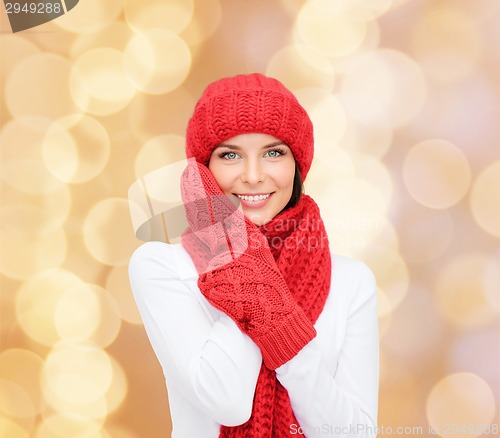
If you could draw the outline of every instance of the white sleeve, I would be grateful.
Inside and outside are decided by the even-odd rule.
[[[278,379],[287,390],[289,394],[293,410],[299,424],[291,426],[292,432],[297,434],[299,426],[307,438],[312,438],[329,436],[347,438],[375,437],[377,430],[379,363],[379,348],[376,285],[372,272],[362,262],[357,262],[352,279],[354,287],[350,288],[350,297],[346,305],[347,315],[344,340],[341,346],[336,370],[329,369],[326,365],[318,341],[314,339],[300,351],[298,355],[276,370]]]
[[[160,242],[148,242],[137,249],[132,256],[129,265],[129,276],[132,289],[148,336],[161,365],[169,387],[173,386],[196,406],[218,423],[230,426],[242,424],[250,418],[256,383],[262,361],[259,349],[248,336],[241,332],[233,321],[220,311],[215,318],[196,294],[196,275],[189,279],[183,278],[187,267],[179,262],[179,250],[174,251],[170,246]]]

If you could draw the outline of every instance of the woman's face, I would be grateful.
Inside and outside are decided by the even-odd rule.
[[[253,133],[248,133],[235,136],[225,141],[215,148],[211,155],[208,166],[222,190],[228,195],[234,195],[239,198],[244,215],[257,225],[263,225],[271,220],[286,206],[292,195],[295,170],[295,161],[291,149],[281,141],[273,136],[267,134]]]

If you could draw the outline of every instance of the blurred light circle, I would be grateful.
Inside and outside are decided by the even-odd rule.
[[[124,53],[124,67],[128,78],[136,88],[146,93],[159,94],[170,92],[182,84],[186,78],[191,68],[191,54],[187,45],[177,34],[163,29],[147,30],[132,37],[128,43]]]
[[[200,96],[195,96],[189,91],[187,87],[182,86],[170,92],[167,100],[165,96],[140,93],[137,96],[131,103],[128,109],[130,126],[134,136],[142,142],[148,141],[153,136],[163,136],[166,132],[177,133],[180,135],[185,135],[185,128],[196,104],[196,99]],[[170,103],[175,101],[175,106]],[[181,126],[182,132],[179,132]]]
[[[288,88],[293,91],[303,88],[312,87],[321,88],[329,91],[333,90],[335,82],[335,74],[332,64],[327,57],[320,54],[307,45],[301,44],[296,44],[282,48],[276,52],[270,60],[266,70],[266,74],[279,80]]]
[[[485,271],[484,273],[483,282],[485,293],[490,305],[500,312],[500,251],[498,251],[490,257],[486,263]]]
[[[13,233],[28,236],[37,236],[46,234],[58,230],[64,223],[67,220],[71,206],[71,195],[67,186],[64,185],[58,190],[39,195],[30,195],[19,192],[8,187],[2,188],[2,208],[0,211],[0,228],[8,233]]]
[[[500,4],[497,2],[485,2],[480,4],[464,4],[464,10],[467,11],[468,15],[477,19],[481,22],[489,18],[496,17],[499,12],[500,14]],[[489,24],[496,28],[494,20],[492,20]]]
[[[353,157],[343,149],[329,143],[319,143],[315,141],[315,159],[313,159],[310,171],[307,181],[305,182],[308,192],[314,195],[322,193],[327,188],[327,184],[333,177],[333,181],[340,180],[347,178],[353,178],[356,176],[355,169],[355,165],[353,161]],[[328,157],[328,160],[317,159],[318,156]]]
[[[455,257],[442,266],[439,271],[435,287],[437,304],[442,315],[452,325],[460,329],[469,329],[486,326],[496,317],[496,312],[489,302],[484,289],[484,280],[488,267],[489,258],[485,255],[480,253],[467,253]]]
[[[470,200],[470,207],[474,218],[476,222],[483,230],[496,237],[500,237],[500,197],[499,193],[500,181],[500,161],[496,161],[483,169],[474,182],[471,193]]]
[[[393,137],[393,131],[391,122],[388,118],[387,114],[382,105],[369,96],[344,92],[340,94],[340,100],[346,110],[348,122],[347,125],[346,136],[342,141],[344,147],[349,147],[349,142],[351,147],[356,151],[371,155],[379,158],[386,154],[391,145]]]
[[[356,174],[360,176],[365,181],[369,183],[374,187],[376,187],[378,191],[383,197],[387,206],[391,203],[393,196],[393,191],[394,191],[392,178],[388,170],[381,161],[369,155],[363,154],[365,155],[359,155],[355,160]]]
[[[463,370],[467,370],[482,377],[490,388],[500,388],[500,375],[498,371],[500,368],[500,345],[498,341],[499,335],[497,327],[493,325],[480,330],[476,330],[469,332],[463,332],[451,343],[450,353],[448,357],[449,370],[453,372],[459,372]]]
[[[496,410],[494,397],[491,388],[476,374],[461,372],[447,375],[435,384],[428,396],[426,404],[426,409],[429,426],[440,432],[439,435],[444,437],[450,434],[458,438],[477,437],[483,434],[481,430],[482,426],[490,424],[494,418]],[[450,428],[454,426],[458,427],[456,431]]]
[[[342,0],[343,5],[346,9],[346,15],[355,19],[360,19],[369,21],[380,17],[390,10],[392,5],[395,0],[378,0],[367,2],[363,0],[357,0],[353,1],[349,0]]]
[[[438,209],[448,208],[461,200],[468,191],[471,180],[471,172],[467,158],[464,153],[451,143],[438,139],[432,139],[415,144],[407,154],[403,166],[403,175],[405,184],[408,191],[416,201],[427,207]]]
[[[20,117],[9,121],[4,125],[0,135],[0,149],[2,157],[0,174],[3,180],[13,187],[23,192],[34,194],[47,193],[61,189],[63,183],[52,175],[44,165],[42,159],[42,144],[51,122],[46,118],[36,117]]]
[[[379,243],[377,244],[367,245],[359,257],[363,259],[372,270],[377,280],[377,285],[385,294],[387,299],[390,304],[393,312],[398,307],[406,296],[410,285],[409,270],[406,262],[396,248],[392,248]]]
[[[98,175],[103,169],[108,161],[110,153],[110,138],[102,124],[92,117],[86,116],[79,118],[72,116],[67,116],[53,123],[50,127],[45,137],[42,148],[43,161],[47,168],[60,180],[69,183],[80,183],[88,181]]]
[[[105,395],[86,402],[77,399],[73,400],[68,400],[64,392],[60,391],[58,386],[52,387],[42,382],[44,396],[46,405],[51,408],[42,412],[42,416],[46,419],[51,417],[54,412],[69,419],[73,418],[79,420],[79,422],[89,422],[95,426],[104,424],[109,412]],[[68,388],[72,387],[75,392],[79,389],[70,381],[61,382],[68,385]]]
[[[89,339],[95,331],[100,321],[101,315],[100,303],[94,291],[86,284],[82,282],[72,286],[65,291],[58,300],[54,310],[54,325],[61,339],[69,338],[72,339]]]
[[[333,8],[329,7],[322,7],[325,3],[324,1],[320,7],[308,1],[303,6],[298,15],[296,22],[297,30],[302,42],[325,56],[334,57],[343,56],[355,51],[362,43],[366,34],[366,23],[360,20],[356,21],[340,14]],[[334,2],[328,2],[329,5]]]
[[[119,307],[113,295],[110,294],[106,289],[94,284],[87,284],[94,292],[99,303],[100,315],[96,329],[90,339],[92,341],[98,346],[102,348],[106,348],[114,342],[118,336],[121,328],[121,317]]]
[[[364,0],[338,0],[334,1],[326,0],[309,0],[309,2],[320,10],[329,11],[338,15],[344,17],[357,21],[368,21],[379,17],[389,10],[390,7],[394,0],[372,0],[368,2]]]
[[[3,257],[0,266],[0,272],[4,275],[11,278],[22,280],[35,276],[49,269],[56,268],[62,265],[66,257],[67,251],[67,240],[65,230],[60,228],[52,232],[41,235],[34,235],[15,233],[10,233],[3,230],[0,234],[0,246],[2,250],[9,257]]]
[[[111,363],[113,371],[112,372],[112,379],[108,390],[105,395],[107,407],[108,407],[108,415],[116,411],[123,403],[126,397],[128,389],[128,383],[126,374],[119,362],[110,356]]]
[[[393,127],[399,127],[406,124],[416,116],[422,107],[427,94],[427,88],[424,76],[421,71],[419,65],[409,57],[401,52],[387,49],[369,52],[353,61],[346,72],[341,88],[343,94],[362,96],[372,99],[383,107],[388,117],[392,122]]]
[[[37,427],[34,437],[37,438],[56,438],[75,437],[101,438],[100,430],[102,426],[100,423],[84,418],[75,415],[71,416],[56,413],[48,416]]]
[[[100,262],[109,265],[124,265],[128,263],[130,255],[135,249],[137,244],[133,236],[133,231],[130,219],[130,215],[128,201],[122,198],[109,198],[101,201],[93,206],[84,220],[83,229],[83,236],[85,244],[88,250],[93,257]]]
[[[159,0],[151,0],[146,3],[139,0],[130,0],[125,3],[125,18],[128,25],[136,32],[142,32],[154,29],[165,29],[175,33],[179,33],[188,25],[192,18],[194,9],[193,0],[170,0],[167,2]]]
[[[4,91],[5,80],[16,66],[25,59],[40,53],[40,49],[34,44],[27,39],[19,35],[2,33],[2,68],[0,72],[0,83]]]
[[[54,412],[69,419],[73,418],[79,422],[85,423],[89,422],[93,425],[103,425],[109,413],[107,402],[105,394],[96,397],[89,400],[82,400],[80,396],[76,395],[70,399],[66,396],[68,391],[78,392],[79,386],[74,384],[74,380],[78,379],[79,375],[70,372],[62,374],[64,375],[52,385],[50,386],[43,375],[40,385],[41,385],[46,405],[51,409],[46,409],[41,413],[44,419],[50,418]],[[91,385],[89,390],[95,390],[95,387]],[[67,384],[66,390],[60,388]]]
[[[330,243],[337,253],[351,256],[362,257],[367,248],[374,244],[394,250],[399,249],[399,241],[394,227],[386,218],[387,201],[381,193],[367,182],[356,178],[355,164],[351,156],[339,148],[333,148],[327,160],[314,159],[306,184],[306,192],[312,196],[320,205],[326,228],[330,236]],[[359,186],[354,188],[357,184],[352,181],[359,181]],[[355,200],[364,199],[359,202]]]
[[[71,244],[71,251],[69,252],[63,265],[65,269],[70,271],[82,278],[88,278],[91,282],[100,283],[103,275],[104,266],[91,255],[85,245],[82,234],[83,221],[89,207],[85,206],[79,214],[75,212],[71,224],[72,227],[71,234],[72,239]],[[91,191],[92,196],[99,194],[99,185],[90,189],[87,187],[83,189],[84,197],[86,191]],[[89,286],[94,287],[93,283],[88,283]]]
[[[332,204],[337,204],[337,207],[345,207],[350,206],[354,210],[360,212],[370,212],[377,215],[385,214],[388,203],[381,195],[376,186],[359,178],[345,179],[340,179],[334,182],[331,187],[326,189],[330,194],[335,195],[332,199]],[[379,228],[375,224],[370,221],[365,224],[367,228],[374,230]],[[357,229],[360,223],[354,220],[345,223],[349,223]],[[366,217],[363,214],[358,217]]]
[[[133,324],[142,324],[142,319],[137,308],[131,288],[128,273],[128,266],[115,266],[110,272],[106,280],[106,288],[116,301],[122,319]]]
[[[41,358],[33,352],[17,348],[5,349],[0,355],[0,379],[2,389],[0,391],[0,411],[12,417],[22,418],[29,417],[34,417],[42,411],[43,407],[42,395],[39,383],[43,362]]]
[[[474,171],[474,176],[482,167],[499,159],[497,148],[498,129],[490,120],[500,120],[500,107],[495,89],[494,80],[485,72],[478,71],[464,79],[458,84],[433,84],[434,93],[430,93],[422,110],[412,123],[412,130],[424,138],[437,135],[460,146],[461,151],[465,153]],[[481,111],[474,111],[475,108],[481,108]],[[467,105],[462,104],[467,101]],[[483,116],[488,113],[488,117]]]
[[[337,97],[327,91],[317,88],[306,88],[295,91],[295,95],[310,117],[314,128],[315,143],[320,143],[337,145],[340,141],[345,133],[347,120],[344,107]]]
[[[194,0],[194,8],[195,12],[187,27],[183,30],[181,36],[187,44],[191,47],[199,45],[208,39],[219,27],[222,17],[222,10],[219,0]]]
[[[54,24],[69,32],[73,32],[78,34],[83,33],[95,32],[108,26],[118,18],[122,11],[123,2],[120,0],[107,0],[103,2],[99,0],[87,0],[79,2],[77,12],[72,11],[59,17],[54,22]]]
[[[72,59],[77,59],[86,52],[98,48],[103,48],[103,47],[115,49],[122,52],[133,33],[131,29],[126,24],[121,21],[115,21],[104,28],[94,32],[79,33],[76,38],[71,48],[69,57]]]
[[[379,21],[374,20],[366,22],[366,33],[361,45],[355,49],[355,51],[340,57],[329,58],[332,64],[337,76],[346,74],[357,61],[371,52],[378,49],[381,44],[381,30]],[[296,39],[301,40],[297,36]]]
[[[46,346],[51,346],[60,340],[60,335],[57,330],[55,319],[55,311],[60,300],[66,292],[74,287],[82,284],[82,280],[71,272],[60,269],[54,269],[32,277],[23,283],[19,289],[16,299],[16,317],[19,324],[24,333],[34,340]]]
[[[4,99],[9,110],[14,117],[37,115],[46,117],[53,120],[66,115],[80,112],[78,108],[74,103],[68,91],[71,63],[61,56],[49,53],[42,53],[28,57],[18,64],[10,73],[6,81]]]
[[[380,361],[380,380],[381,386],[385,385],[388,380],[389,382],[388,376],[390,375],[389,370],[396,363],[390,360],[389,359],[387,353],[386,355],[383,349],[380,352],[379,363]]]
[[[427,75],[436,80],[447,82],[457,81],[463,78],[476,68],[482,51],[482,36],[477,25],[470,16],[456,7],[440,5],[429,9],[417,22],[412,29],[411,39],[414,56],[425,71]]]
[[[321,206],[322,215],[325,219],[325,225],[330,238],[330,244],[337,252],[347,255],[353,255],[364,250],[381,232],[381,218],[385,213],[385,201],[375,187],[364,181],[356,178],[346,178],[333,181],[321,191],[315,191],[314,197]]]
[[[89,343],[61,342],[55,346],[47,356],[43,371],[43,384],[48,386],[51,390],[62,399],[71,403],[84,404],[103,398],[111,385],[113,369],[109,355],[103,350]]]
[[[105,432],[109,434],[109,437],[106,434],[103,438],[140,438],[135,432],[131,430],[126,426],[120,423],[111,423],[106,425]]]
[[[185,137],[173,134],[166,134],[164,135],[156,136],[148,140],[141,148],[135,159],[135,177],[138,179],[155,170],[161,167],[185,159]]]
[[[103,47],[90,50],[81,55],[74,63],[71,72],[70,90],[75,103],[83,110],[94,115],[109,115],[117,112],[125,108],[137,92],[126,76],[123,66],[124,58],[122,52],[113,48]]]
[[[383,291],[377,288],[377,298],[378,320],[378,330],[379,338],[383,339],[385,335],[390,328],[393,314],[391,305],[388,299]]]
[[[451,243],[455,234],[454,225],[450,213],[444,209],[438,211],[426,208],[416,203],[412,203],[407,205],[403,204],[400,210],[399,217],[399,232],[401,244],[401,251],[405,259],[411,263],[428,263],[442,255]]]
[[[384,396],[385,403],[381,403],[379,409],[379,415],[386,419],[384,422],[384,430],[387,432],[376,436],[389,435],[390,430],[395,436],[398,429],[398,435],[405,436],[414,436],[411,432],[406,429],[406,434],[403,425],[414,424],[410,422],[415,414],[415,406],[418,405],[421,395],[419,390],[422,385],[421,378],[406,365],[391,357],[383,354],[383,350],[381,350],[380,359],[381,359],[380,376],[382,392]],[[402,396],[407,403],[401,403]]]
[[[396,9],[402,6],[410,0],[393,0],[393,4],[391,9]]]
[[[412,284],[408,292],[393,314],[390,327],[384,336],[383,347],[394,359],[403,364],[413,371],[421,370],[428,366],[435,356],[441,353],[447,334],[447,328],[433,302],[434,298],[430,290]],[[426,318],[421,318],[424,313]]]
[[[377,219],[376,225],[377,233],[375,238],[371,242],[372,245],[381,246],[393,251],[399,251],[400,244],[399,241],[399,237],[394,225],[386,216],[380,215]],[[356,256],[362,260],[365,248],[363,248]]]
[[[25,429],[18,424],[13,420],[7,417],[2,415],[0,418],[0,436],[4,437],[21,438],[28,438],[31,436],[30,432]]]
[[[0,412],[14,418],[33,417],[36,415],[33,403],[28,393],[20,386],[18,384],[11,381],[0,378]]]
[[[278,0],[278,2],[280,9],[284,11],[287,15],[291,17],[295,17],[298,13],[300,10],[302,6],[302,2],[291,2],[288,0]]]

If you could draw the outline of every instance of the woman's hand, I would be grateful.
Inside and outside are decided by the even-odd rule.
[[[182,241],[189,253],[200,275],[232,261],[235,253],[243,253],[246,248],[248,240],[246,234],[245,218],[238,208],[238,198],[231,199],[222,192],[206,167],[191,160],[181,176],[181,192],[187,221],[190,227],[182,236]]]
[[[203,294],[212,305],[230,316],[244,333],[251,337],[261,350],[264,362],[268,368],[274,369],[291,359],[316,335],[315,329],[302,310],[295,302],[270,252],[266,238],[257,227],[246,218],[220,189],[209,170],[199,163],[190,163],[182,176],[181,191],[186,208],[186,216],[191,228],[183,236],[182,243],[190,255],[200,275],[198,285]]]

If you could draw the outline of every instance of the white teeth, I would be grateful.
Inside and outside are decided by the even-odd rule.
[[[270,196],[270,192],[269,194],[261,195],[248,196],[246,195],[236,195],[241,199],[247,201],[252,201],[252,202],[264,200]]]

